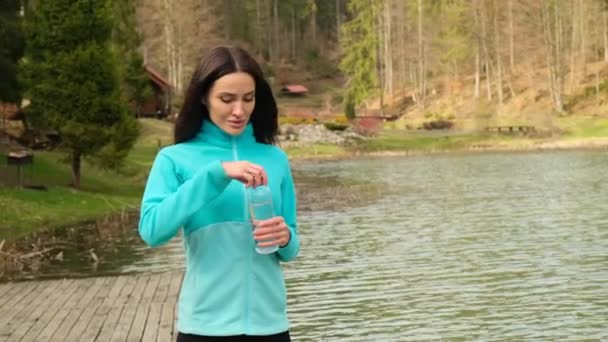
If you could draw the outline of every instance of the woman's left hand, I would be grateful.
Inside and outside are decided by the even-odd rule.
[[[258,247],[266,247],[276,245],[283,247],[289,243],[291,233],[283,217],[277,216],[270,219],[257,221],[254,219],[253,223],[255,227],[254,232],[254,238],[258,243]]]

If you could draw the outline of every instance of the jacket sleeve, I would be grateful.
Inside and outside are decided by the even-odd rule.
[[[281,210],[281,214],[283,217],[290,230],[291,236],[289,242],[283,247],[279,248],[278,252],[279,260],[286,262],[293,260],[298,255],[300,248],[300,243],[297,228],[297,202],[295,188],[289,164],[287,161],[286,170],[286,176],[285,176],[281,186],[282,205]]]
[[[177,176],[176,168],[173,161],[161,151],[156,158],[149,175],[143,196],[138,230],[140,235],[145,242],[152,247],[161,245],[167,242],[176,235],[179,230],[195,212],[216,198],[227,186],[231,180],[225,173],[220,161],[213,162],[200,169],[193,177],[180,185]]]

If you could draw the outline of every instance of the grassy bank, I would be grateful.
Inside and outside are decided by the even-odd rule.
[[[31,171],[31,183],[46,186],[46,191],[23,189],[12,186],[0,186],[0,206],[2,210],[0,217],[0,241],[6,239],[11,240],[40,229],[64,226],[119,212],[125,209],[138,207],[148,171],[160,145],[166,145],[172,140],[170,124],[155,120],[141,120],[141,135],[126,161],[122,172],[104,171],[85,161],[82,172],[82,188],[77,190],[70,187],[70,171],[68,165],[60,161],[62,156],[55,152],[36,152],[34,165]],[[608,147],[608,119],[589,117],[566,117],[555,121],[560,134],[534,137],[445,132],[387,131],[353,146],[343,146],[324,144],[284,147],[292,159],[346,158],[363,154],[424,153],[439,151],[498,150],[521,150],[583,147]],[[0,164],[0,177],[13,177],[14,170]],[[5,163],[5,155],[0,155],[1,163]],[[26,174],[30,176],[30,170],[26,168]]]
[[[69,186],[71,179],[69,165],[62,162],[62,153],[41,151],[35,153],[33,167],[24,169],[28,183],[45,186],[46,190],[23,189],[13,186],[0,186],[0,205],[3,209],[0,218],[0,242],[4,239],[11,240],[27,234],[35,230],[65,226],[119,212],[127,208],[135,208],[139,205],[148,170],[158,149],[158,139],[163,145],[171,141],[171,125],[155,120],[141,120],[142,134],[127,158],[124,168],[119,172],[100,169],[88,162],[84,162],[82,170],[81,188],[77,190]],[[0,152],[2,177],[15,177],[15,170],[6,166],[6,156]]]

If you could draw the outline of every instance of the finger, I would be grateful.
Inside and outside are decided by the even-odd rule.
[[[263,178],[260,172],[258,172],[254,174],[255,184],[255,186],[259,186],[263,184]]]
[[[288,229],[285,225],[279,226],[260,228],[256,228],[254,231],[254,238],[257,240],[283,240],[289,237],[289,233]]]
[[[266,170],[262,170],[262,180],[264,185],[268,185],[268,177],[266,172],[264,171]]]
[[[253,186],[258,186],[264,184],[263,177],[263,171],[258,167],[256,167],[252,165],[245,169],[245,172],[253,177]]]
[[[280,216],[275,216],[275,217],[268,219],[264,220],[256,221],[256,227],[264,228],[267,227],[274,227],[278,225],[284,224],[284,219]]]
[[[247,187],[251,187],[252,186],[254,181],[254,177],[250,174],[246,173],[243,174],[243,179],[246,181],[244,182]]]
[[[267,174],[263,167],[260,166],[255,164],[251,164],[250,167],[250,169],[255,170],[256,174],[260,175],[261,179],[261,183],[259,184],[267,185],[268,183],[268,179]]]
[[[274,246],[272,245],[285,246],[289,241],[289,239],[290,233],[285,231],[277,234],[272,234],[267,236],[263,236],[259,239],[256,238],[256,241],[259,241],[257,246],[263,247]]]
[[[262,228],[256,227],[254,230],[254,236],[256,240],[259,240],[267,238],[272,236],[275,234],[275,230],[272,228]]]

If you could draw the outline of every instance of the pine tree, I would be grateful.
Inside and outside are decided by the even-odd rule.
[[[84,156],[104,156],[108,166],[118,166],[132,146],[137,135],[137,123],[128,113],[120,98],[115,61],[110,45],[112,25],[110,8],[106,0],[55,0],[51,1],[40,1],[32,12],[25,17],[26,54],[23,71],[27,94],[31,102],[26,115],[35,127],[56,130],[60,135],[62,148],[67,152],[72,170],[72,186],[80,187],[81,161]]]
[[[24,47],[21,18],[19,14],[20,8],[20,0],[3,0],[0,3],[0,95],[0,102],[4,102],[19,103],[21,99],[21,90],[17,78],[17,63],[22,56]]]
[[[354,115],[353,108],[359,105],[365,100],[377,93],[378,89],[377,61],[378,61],[377,51],[378,47],[378,31],[376,27],[378,13],[381,3],[379,0],[351,0],[348,5],[348,9],[354,17],[349,21],[344,23],[342,28],[341,45],[343,56],[340,66],[342,70],[349,78],[345,93],[345,106],[349,115]]]

